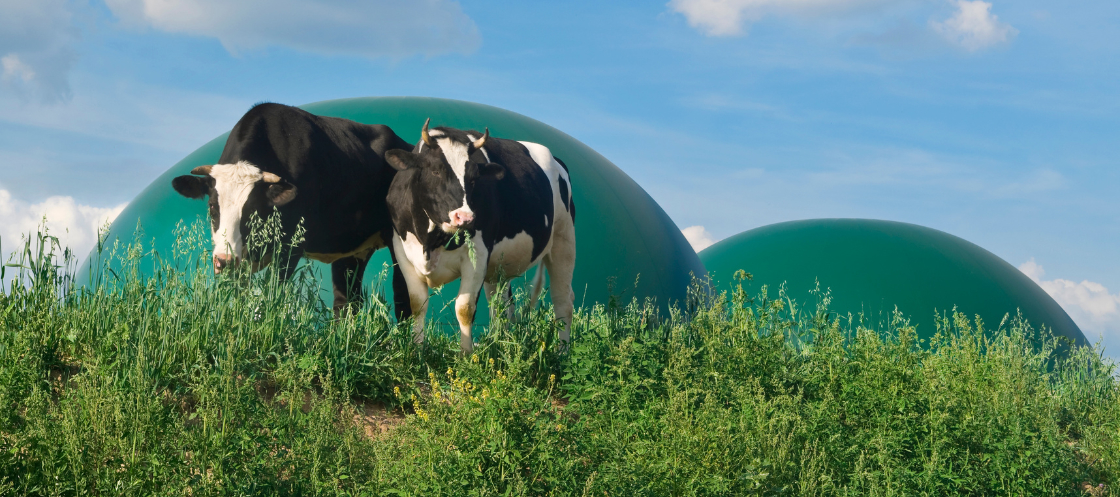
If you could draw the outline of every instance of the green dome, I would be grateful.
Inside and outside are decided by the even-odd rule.
[[[432,118],[432,125],[481,130],[488,126],[493,136],[542,143],[569,166],[576,205],[577,261],[573,284],[577,306],[608,301],[610,279],[615,279],[623,297],[655,297],[661,305],[684,300],[692,274],[704,275],[704,267],[673,221],[640,186],[600,154],[565,133],[528,117],[491,106],[455,100],[418,97],[371,97],[324,101],[301,106],[314,114],[346,118],[363,123],[388,125],[405,140],[415,143],[426,118]],[[205,202],[182,197],[171,188],[171,179],[199,165],[216,163],[229,133],[212,140],[177,163],[142,191],[113,222],[106,242],[121,238],[130,240],[139,221],[146,239],[154,238],[156,251],[168,255],[173,240],[172,231],[179,221],[192,222],[207,211]],[[380,250],[372,257],[365,276],[366,292],[383,265],[391,261],[387,250]],[[433,298],[428,317],[445,322],[454,323],[453,308]],[[457,281],[444,287],[442,294],[450,302],[457,293]],[[322,282],[323,301],[332,302],[329,280]],[[329,279],[329,267],[313,261],[325,281]],[[480,326],[488,320],[487,310],[480,308],[477,315]],[[79,277],[78,282],[88,281],[88,261]],[[382,285],[392,303],[390,281]]]
[[[820,289],[831,289],[832,301],[830,308],[842,315],[862,313],[875,324],[887,322],[896,306],[915,325],[921,338],[929,338],[935,331],[935,311],[943,313],[954,307],[971,317],[979,315],[989,329],[996,327],[1007,313],[1014,315],[1018,308],[1033,327],[1044,325],[1079,344],[1088,343],[1081,331],[1061,307],[1041,288],[1013,266],[979,246],[947,233],[907,223],[856,219],[818,219],[773,224],[744,232],[712,245],[699,255],[720,290],[731,289],[734,271],[741,269],[753,274],[752,290],[757,291],[763,285],[769,285],[771,296],[784,281],[789,295],[803,305],[813,305],[815,298],[810,294],[819,279]]]

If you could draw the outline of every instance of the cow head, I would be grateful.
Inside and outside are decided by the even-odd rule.
[[[429,119],[422,128],[421,141],[412,152],[397,150],[388,151],[385,157],[390,166],[399,171],[390,188],[390,198],[405,196],[410,199],[412,224],[421,228],[417,236],[431,235],[428,246],[444,242],[458,231],[473,231],[475,212],[471,205],[472,194],[478,180],[488,178],[499,179],[505,174],[502,165],[489,162],[483,148],[489,138],[488,129],[481,135],[449,128],[428,129]]]
[[[274,206],[281,206],[295,198],[297,191],[296,187],[273,173],[263,171],[245,160],[232,164],[221,164],[195,167],[189,175],[177,176],[171,183],[177,192],[188,198],[197,199],[208,196],[214,246],[215,274],[247,257],[245,241],[249,234],[249,220],[254,211],[263,219],[270,215]]]

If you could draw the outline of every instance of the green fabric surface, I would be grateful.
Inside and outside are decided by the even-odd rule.
[[[819,281],[821,290],[830,289],[832,297],[831,309],[843,315],[863,313],[871,324],[888,323],[895,306],[915,324],[920,337],[927,339],[935,332],[935,311],[943,313],[956,307],[970,317],[980,316],[988,328],[996,328],[1006,313],[1014,315],[1017,308],[1035,328],[1042,324],[1080,344],[1086,344],[1085,336],[1063,309],[1041,288],[1016,268],[985,249],[958,237],[930,228],[899,222],[857,219],[817,219],[779,223],[749,230],[712,245],[699,254],[719,290],[732,289],[734,271],[741,269],[753,274],[751,293],[757,293],[764,284],[769,286],[769,294],[775,297],[780,285],[786,283],[787,294],[811,310],[818,300],[810,293]]]

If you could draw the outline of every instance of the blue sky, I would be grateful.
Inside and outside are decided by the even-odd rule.
[[[230,127],[253,103],[266,100],[293,104],[366,95],[426,95],[470,100],[506,108],[554,125],[598,150],[641,183],[697,245],[774,222],[819,217],[865,217],[917,223],[955,234],[983,246],[1034,276],[1093,338],[1102,335],[1120,351],[1120,166],[1120,38],[1120,3],[1100,0],[1078,2],[922,0],[675,0],[665,3],[336,0],[317,2],[294,0],[0,0],[0,235],[6,243],[46,213],[56,228],[69,228],[68,242],[82,249],[92,243],[93,229],[181,157]]]

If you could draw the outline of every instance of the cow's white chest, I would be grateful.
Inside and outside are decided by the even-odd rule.
[[[430,253],[425,253],[422,244],[411,232],[401,241],[404,254],[416,270],[417,276],[431,288],[439,287],[459,278],[465,273],[481,271],[480,265],[487,262],[485,280],[494,281],[502,277],[511,278],[519,276],[539,262],[540,256],[533,258],[533,239],[527,232],[521,232],[511,238],[505,238],[495,243],[492,252],[488,252],[481,240],[482,232],[478,231],[472,241],[475,245],[475,259],[471,259],[469,250],[465,244],[455,250],[437,249]],[[548,252],[548,247],[541,251],[542,255]]]
[[[436,288],[460,278],[464,272],[474,271],[486,262],[487,256],[486,248],[481,242],[481,232],[477,232],[475,240],[475,259],[471,260],[468,248],[464,245],[454,250],[439,248],[429,253],[425,253],[422,243],[410,232],[401,241],[404,254],[415,269],[418,277],[422,281],[430,288]]]

